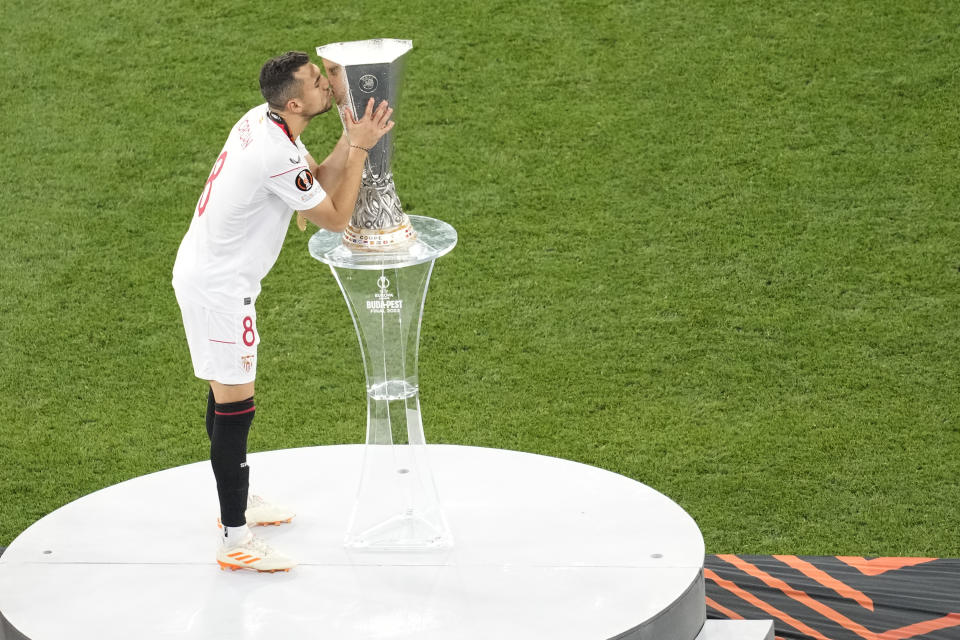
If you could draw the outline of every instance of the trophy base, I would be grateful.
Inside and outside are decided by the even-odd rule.
[[[388,229],[365,229],[356,227],[352,224],[347,227],[343,234],[343,244],[353,249],[365,251],[382,251],[404,246],[416,239],[416,232],[408,220],[402,224]]]
[[[448,531],[415,514],[400,514],[365,531],[355,534],[351,533],[346,537],[344,546],[349,549],[408,551],[422,551],[448,549],[454,545]]]

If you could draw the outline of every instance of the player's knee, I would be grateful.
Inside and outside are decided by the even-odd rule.
[[[250,399],[255,395],[255,384],[253,381],[237,385],[230,385],[224,384],[214,381],[210,381],[210,386],[212,390],[216,403],[235,403]]]

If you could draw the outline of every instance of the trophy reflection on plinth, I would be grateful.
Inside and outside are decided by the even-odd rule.
[[[329,265],[347,302],[360,343],[366,380],[367,402],[366,444],[361,479],[345,542],[347,547],[358,549],[407,550],[443,549],[452,546],[452,539],[430,468],[419,403],[418,354],[421,321],[425,296],[435,260],[454,248],[458,234],[449,224],[431,218],[405,215],[396,193],[391,169],[393,132],[383,136],[368,154],[357,204],[348,227],[342,234],[320,230],[309,240],[310,255]],[[379,39],[318,46],[339,110],[352,109],[356,119],[361,116],[369,98],[389,101],[395,116],[402,70],[401,57],[413,47],[410,40]]]

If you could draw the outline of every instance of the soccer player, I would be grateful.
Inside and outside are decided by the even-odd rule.
[[[187,232],[179,248],[173,271],[173,285],[181,312],[195,376],[209,382],[205,427],[210,440],[210,457],[218,491],[222,542],[216,558],[222,568],[267,571],[290,570],[296,563],[250,532],[250,525],[288,523],[294,513],[248,494],[249,472],[246,461],[247,436],[255,414],[254,385],[259,337],[255,307],[262,279],[276,262],[294,210],[319,227],[339,232],[346,227],[357,201],[364,163],[369,149],[394,126],[390,105],[369,100],[359,121],[348,108],[343,110],[344,133],[328,157],[318,166],[299,138],[313,117],[331,110],[333,98],[329,82],[304,52],[289,52],[267,61],[260,70],[259,83],[266,103],[251,109],[234,125],[204,185]]]

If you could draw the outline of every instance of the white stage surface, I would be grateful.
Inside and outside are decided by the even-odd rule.
[[[144,476],[95,492],[44,517],[15,540],[0,559],[0,612],[12,626],[29,640],[158,638],[213,639],[294,638],[440,640],[546,639],[553,640],[703,640],[772,638],[771,624],[709,621],[706,626],[702,571],[705,545],[696,524],[679,506],[655,490],[623,476],[570,461],[516,452],[460,446],[428,445],[430,461],[454,539],[451,550],[418,553],[345,550],[343,543],[361,469],[364,444],[262,452],[250,455],[252,490],[298,512],[292,523],[276,527],[256,527],[256,532],[300,563],[289,573],[222,572],[215,562],[217,499],[209,462],[196,463]]]

